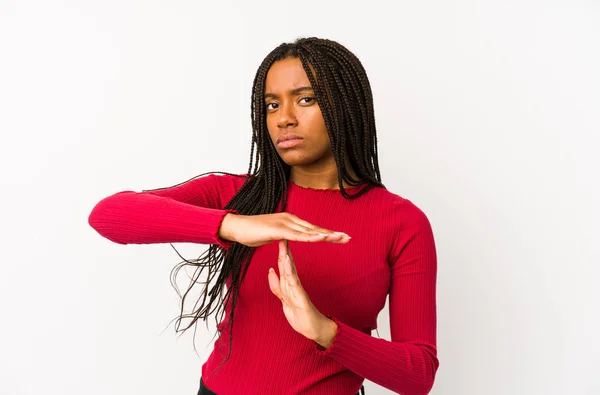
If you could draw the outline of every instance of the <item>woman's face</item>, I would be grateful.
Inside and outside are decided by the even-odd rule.
[[[278,153],[285,163],[291,166],[302,166],[323,164],[333,161],[333,155],[329,138],[322,113],[317,103],[315,94],[299,59],[295,58],[288,58],[275,62],[267,72],[264,96],[266,107],[266,123],[270,137]]]

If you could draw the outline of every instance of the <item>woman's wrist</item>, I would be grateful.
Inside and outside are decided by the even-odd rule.
[[[330,348],[337,334],[338,330],[338,325],[334,321],[327,317],[325,317],[322,322],[317,336],[312,340],[318,344],[322,347],[326,349]]]
[[[236,241],[232,230],[233,228],[232,223],[238,215],[233,213],[227,213],[223,218],[221,224],[217,233],[218,237],[222,240],[233,242]]]

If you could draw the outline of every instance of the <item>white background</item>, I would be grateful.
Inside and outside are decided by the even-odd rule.
[[[121,246],[102,238],[86,222],[94,203],[116,191],[149,189],[172,185],[207,171],[247,171],[250,143],[250,90],[255,71],[266,54],[277,45],[304,35],[336,39],[357,54],[367,70],[374,91],[383,181],[390,190],[414,201],[430,218],[436,237],[439,257],[438,300],[438,350],[441,363],[432,395],[600,394],[599,239],[600,5],[595,1],[424,1],[314,2],[126,0],[96,1],[0,1],[0,139],[2,257],[0,263],[0,395],[158,394],[196,394],[201,366],[211,350],[212,332],[199,325],[195,353],[192,332],[177,337],[169,321],[178,315],[178,296],[169,284],[170,269],[180,260],[169,245]],[[180,249],[188,258],[197,257],[204,247],[184,244]],[[387,309],[379,316],[380,335],[389,339]],[[367,381],[368,395],[392,393]]]

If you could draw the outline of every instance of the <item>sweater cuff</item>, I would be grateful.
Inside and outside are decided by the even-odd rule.
[[[223,249],[227,251],[231,246],[231,245],[235,242],[222,239],[218,236],[218,233],[224,219],[227,214],[230,213],[234,214],[239,215],[238,211],[234,209],[229,209],[225,210],[222,210],[223,214],[220,219],[217,227],[214,233],[214,239],[215,239],[217,243],[216,244],[223,248]]]
[[[341,322],[334,316],[327,315],[327,317],[333,320],[338,326],[336,335],[333,340],[331,346],[327,349],[315,343],[317,347],[316,351],[317,355],[324,356],[328,356],[333,358],[346,357],[350,355],[361,355],[364,351],[365,343],[363,337],[366,336],[372,337],[370,335],[360,331]]]
[[[319,344],[315,342],[316,348],[317,346],[316,353],[319,355],[324,356],[330,354],[334,349],[341,330],[342,326],[338,319],[335,316],[331,315],[326,315],[326,317],[330,319],[336,323],[337,324],[337,328],[336,333],[332,342],[332,343],[328,349],[326,349]]]

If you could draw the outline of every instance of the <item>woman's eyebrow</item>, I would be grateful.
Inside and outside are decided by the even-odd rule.
[[[302,92],[309,91],[313,91],[313,88],[309,86],[306,86],[302,87],[296,88],[290,91],[290,92],[292,95],[296,95]],[[279,96],[273,93],[266,93],[264,96],[265,99],[270,98],[276,98]]]

